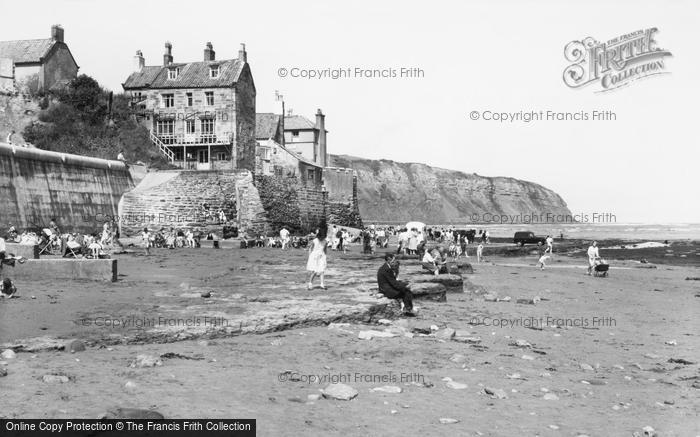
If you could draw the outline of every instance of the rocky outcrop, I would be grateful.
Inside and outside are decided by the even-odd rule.
[[[487,177],[413,163],[403,163],[386,160],[372,160],[342,155],[330,155],[331,166],[352,168],[356,171],[360,213],[364,221],[395,222],[418,220],[428,223],[448,223],[454,221],[482,222],[484,214],[521,214],[525,215],[545,213],[560,214],[571,214],[564,200],[556,193],[538,184],[507,177]],[[477,216],[478,220],[468,219]]]

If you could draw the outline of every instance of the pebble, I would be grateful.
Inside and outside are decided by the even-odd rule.
[[[457,419],[451,418],[440,418],[439,420],[441,424],[455,424],[461,422]]]
[[[309,394],[307,397],[308,400],[311,401],[315,401],[320,399],[321,397],[321,395],[319,394]]]
[[[80,340],[74,340],[69,343],[67,348],[66,348],[70,353],[81,352],[86,350],[85,344]]]
[[[392,414],[397,414],[398,412],[397,410],[393,410],[393,409],[389,412]]]
[[[11,359],[15,358],[16,354],[13,350],[9,349],[5,349],[0,355],[3,359]]]
[[[552,400],[554,401],[559,400],[558,396],[552,393],[546,393],[543,397],[544,400]]]
[[[397,394],[402,392],[402,388],[395,386],[381,386],[383,387],[379,387],[371,389],[370,388],[370,392],[381,392],[386,393]]]
[[[135,382],[131,381],[127,381],[124,386],[124,388],[128,391],[132,391],[136,389],[137,388],[137,384]]]
[[[487,387],[483,389],[485,394],[492,396],[490,397],[501,399],[507,399],[508,397],[505,391],[501,389],[495,389]]]
[[[463,343],[476,344],[481,342],[481,338],[477,337],[468,336],[456,336],[451,339],[454,341],[461,342]]]
[[[42,377],[43,382],[48,383],[65,383],[69,382],[70,378],[64,375],[57,375],[47,374]]]
[[[327,398],[339,400],[350,400],[358,396],[358,391],[351,387],[347,385],[337,383],[339,384],[330,384],[325,388],[321,392],[324,398]]]
[[[467,389],[468,385],[467,384],[456,382],[451,380],[446,383],[447,387],[452,389],[459,390]]]
[[[388,319],[380,319],[376,322],[379,324],[386,325],[391,325],[392,323],[392,321]],[[344,324],[341,325],[348,325],[349,327],[349,323],[346,323]],[[333,324],[332,322],[331,324]]]
[[[135,360],[131,362],[130,367],[135,368],[153,367],[158,366],[162,366],[162,361],[157,357],[151,355],[141,354],[137,356]]]
[[[559,426],[552,424],[548,426],[550,427],[549,428],[553,430],[558,430],[559,428]]]
[[[595,369],[590,365],[586,363],[581,363],[580,366],[581,369],[587,371],[594,371]]]
[[[518,373],[514,373],[512,374],[505,375],[510,379],[525,379]]]
[[[522,355],[522,357],[521,358],[525,360],[534,360],[534,357],[529,355]]]
[[[670,341],[666,341],[665,344],[675,346],[677,345],[677,341],[675,340],[668,340]]]
[[[202,298],[210,298],[211,296],[211,292],[209,291],[205,291],[200,294]]]
[[[531,348],[532,346],[530,343],[525,340],[521,339],[517,339],[512,345],[523,348]]]

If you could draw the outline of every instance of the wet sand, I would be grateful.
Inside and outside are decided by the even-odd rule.
[[[469,281],[508,301],[488,301],[479,293],[449,294],[446,303],[421,301],[417,319],[395,319],[390,326],[356,320],[335,330],[322,325],[265,333],[200,339],[195,328],[190,340],[172,342],[172,337],[139,336],[140,328],[109,329],[79,322],[100,315],[156,316],[189,307],[200,315],[208,305],[222,305],[221,300],[203,304],[196,294],[203,290],[215,290],[214,297],[241,295],[226,311],[244,311],[258,300],[289,302],[289,314],[301,313],[320,300],[350,302],[347,293],[365,293],[382,261],[359,256],[357,246],[350,255],[329,254],[328,291],[304,290],[305,252],[271,249],[233,250],[158,250],[153,256],[119,255],[120,280],[112,285],[88,282],[19,284],[23,298],[0,303],[0,343],[41,336],[85,340],[88,350],[72,354],[66,351],[18,352],[13,359],[1,359],[9,374],[1,378],[0,417],[95,417],[114,406],[156,409],[167,417],[218,418],[257,418],[259,435],[487,435],[598,436],[629,435],[651,425],[661,436],[683,436],[700,434],[698,391],[700,387],[698,321],[700,286],[698,266],[659,265],[652,269],[635,261],[615,261],[608,278],[587,277],[582,259],[557,254],[544,272],[534,267],[536,257],[487,255],[488,262],[477,266]],[[344,382],[360,392],[353,401],[307,400],[333,380]],[[468,343],[427,335],[431,325],[459,330],[472,337]],[[128,365],[138,354],[167,355],[158,367],[132,368]],[[389,329],[414,335],[359,340],[359,331]],[[69,376],[68,383],[45,383],[40,378],[49,373]],[[369,392],[385,385],[401,387],[402,393]],[[448,388],[447,377],[468,387],[461,389]],[[483,388],[495,389],[504,399],[485,394]],[[459,423],[441,424],[440,418],[458,419]],[[516,301],[538,297],[534,305]],[[348,281],[366,275],[368,282]]]

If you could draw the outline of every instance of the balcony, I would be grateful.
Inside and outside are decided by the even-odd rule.
[[[219,134],[155,134],[159,141],[166,145],[228,145],[232,143],[233,139],[233,135],[229,131]]]

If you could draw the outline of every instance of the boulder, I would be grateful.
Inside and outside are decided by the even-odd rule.
[[[460,275],[450,274],[432,275],[416,274],[414,275],[408,275],[406,278],[410,284],[423,283],[437,283],[445,286],[446,291],[452,293],[464,293],[463,284],[463,280]]]
[[[85,344],[80,340],[73,340],[67,345],[66,346],[66,351],[67,349],[70,353],[81,352],[86,350]]]
[[[434,334],[436,338],[448,340],[454,337],[456,332],[454,329],[450,328],[446,328],[439,331]]]
[[[415,299],[420,300],[428,300],[440,302],[446,302],[446,294],[447,290],[445,286],[439,283],[429,282],[424,282],[422,283],[410,283],[409,287]]]
[[[330,399],[343,400],[349,400],[353,399],[358,396],[358,391],[351,387],[347,385],[337,383],[339,384],[330,384],[325,388],[321,392],[324,398]]]
[[[15,358],[16,354],[13,350],[9,349],[5,349],[0,355],[3,359],[11,359]]]

